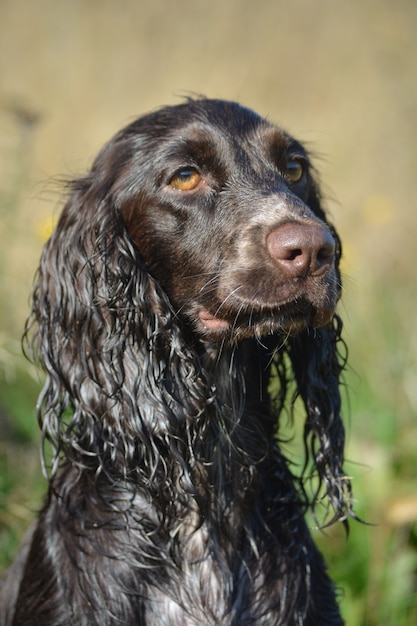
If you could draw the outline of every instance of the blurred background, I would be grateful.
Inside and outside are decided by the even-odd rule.
[[[344,241],[344,293],[341,311],[346,323],[345,335],[350,351],[350,368],[346,375],[347,471],[352,474],[357,514],[370,524],[351,523],[349,539],[336,526],[315,535],[341,588],[342,611],[350,626],[413,625],[417,623],[417,284],[417,196],[417,3],[413,0],[368,0],[346,2],[330,0],[135,0],[0,0],[0,572],[12,561],[21,538],[40,503],[45,484],[40,471],[35,405],[41,379],[21,355],[20,339],[28,307],[30,289],[41,250],[62,203],[57,179],[82,174],[104,142],[133,118],[164,104],[177,103],[190,93],[237,100],[284,127],[311,148],[322,179],[326,206]]]

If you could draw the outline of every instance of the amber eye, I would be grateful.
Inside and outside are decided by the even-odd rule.
[[[198,171],[191,167],[187,168],[184,168],[177,172],[171,179],[169,184],[176,189],[183,191],[190,191],[196,189],[202,180],[201,174]]]
[[[290,183],[295,183],[299,181],[302,177],[304,172],[304,168],[303,163],[298,160],[294,159],[288,161],[286,165],[286,176]]]

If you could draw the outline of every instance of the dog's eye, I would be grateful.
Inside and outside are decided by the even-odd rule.
[[[202,175],[195,169],[191,167],[187,168],[184,168],[177,172],[171,179],[169,184],[176,189],[183,191],[190,191],[196,189],[202,181]]]
[[[296,183],[302,178],[304,171],[304,166],[302,162],[296,159],[292,159],[287,162],[285,174],[290,183]]]

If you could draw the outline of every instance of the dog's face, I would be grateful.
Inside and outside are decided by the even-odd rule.
[[[119,177],[115,183],[117,204],[130,235],[150,271],[168,295],[175,311],[189,322],[197,332],[212,339],[236,338],[278,332],[292,334],[308,326],[321,326],[329,322],[334,312],[340,290],[337,268],[337,236],[328,226],[320,206],[308,156],[302,146],[288,135],[251,111],[236,104],[216,101],[198,101],[165,109],[140,119],[117,136],[110,145],[115,151]]]

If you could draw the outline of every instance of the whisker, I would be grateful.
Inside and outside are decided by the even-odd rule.
[[[218,315],[222,307],[224,307],[227,301],[235,295],[242,287],[242,285],[240,285],[238,286],[226,296],[217,309],[215,313],[215,316],[219,316]]]

